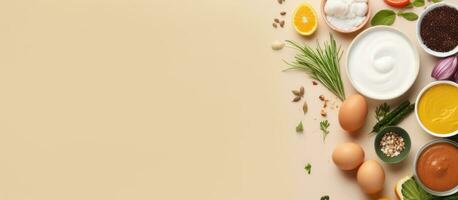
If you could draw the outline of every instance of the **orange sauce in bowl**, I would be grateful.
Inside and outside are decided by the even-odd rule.
[[[428,147],[422,152],[417,161],[417,168],[416,166],[417,175],[423,184],[430,189],[434,191],[442,192],[450,190],[454,188],[458,185],[458,148],[452,144],[444,142],[433,144]]]

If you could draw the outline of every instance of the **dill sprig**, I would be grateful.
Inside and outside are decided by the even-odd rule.
[[[345,101],[345,94],[340,72],[339,62],[342,55],[341,49],[337,47],[334,37],[330,34],[330,42],[324,42],[323,45],[324,49],[317,41],[317,47],[313,48],[305,44],[303,46],[295,42],[289,40],[285,41],[290,44],[294,48],[298,50],[294,61],[290,63],[285,62],[292,67],[286,70],[293,69],[302,70],[309,74],[311,78],[319,81],[340,99]]]

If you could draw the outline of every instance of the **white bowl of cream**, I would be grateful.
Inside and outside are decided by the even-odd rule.
[[[365,30],[356,37],[351,44],[347,52],[347,75],[353,86],[357,91],[365,96],[373,99],[382,100],[394,99],[402,95],[412,86],[416,79],[419,71],[419,58],[417,50],[410,40],[401,32],[391,27],[385,26],[376,26]]]

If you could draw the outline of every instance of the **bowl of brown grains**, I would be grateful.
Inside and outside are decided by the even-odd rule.
[[[416,32],[419,45],[428,53],[437,57],[447,57],[452,55],[458,53],[458,5],[456,4],[442,2],[429,5],[427,8],[420,16],[417,22]]]
[[[403,129],[399,127],[394,126],[390,126],[383,129],[377,134],[374,144],[374,148],[378,157],[384,162],[389,164],[393,164],[398,163],[404,160],[408,155],[410,151],[411,145],[411,141],[409,136],[407,132]]]

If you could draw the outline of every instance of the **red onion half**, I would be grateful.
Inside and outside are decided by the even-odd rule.
[[[458,57],[456,56],[452,56],[447,58],[446,58],[438,62],[436,66],[434,68],[431,75],[434,78],[438,80],[445,80],[450,79],[454,74],[456,75],[454,77],[456,82],[457,75],[454,73],[457,71],[458,65],[457,67],[458,61]]]

